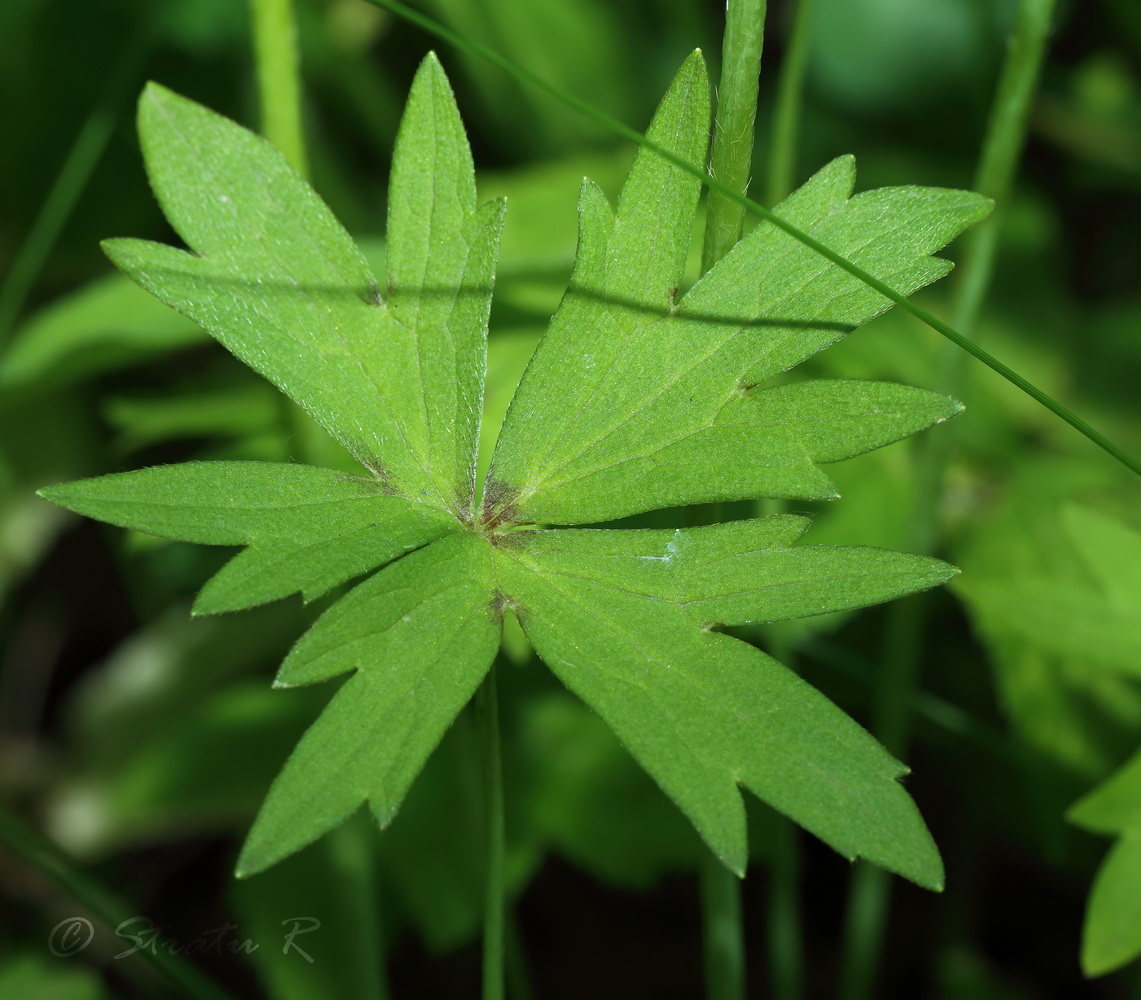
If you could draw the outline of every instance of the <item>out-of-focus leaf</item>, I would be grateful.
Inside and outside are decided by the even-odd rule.
[[[210,342],[196,324],[168,308],[124,276],[112,275],[98,280],[36,314],[17,331],[9,348],[0,357],[0,393],[57,388],[102,372],[137,363],[183,347]]]
[[[372,824],[363,816],[356,816],[318,843],[292,857],[259,879],[234,881],[229,893],[241,934],[260,945],[250,956],[268,996],[276,1000],[355,1000],[388,996],[384,981],[386,943],[379,911],[389,908],[377,876],[376,839]]]
[[[1121,834],[1131,830],[1141,831],[1141,752],[1139,752],[1103,783],[1072,806],[1067,817],[1076,824],[1092,831],[1105,834]]]
[[[281,397],[263,382],[251,380],[242,384],[204,391],[179,391],[171,395],[125,396],[113,397],[106,402],[105,411],[108,422],[120,431],[123,448],[134,450],[159,442],[188,438],[265,434],[279,429],[282,414]]]
[[[1007,503],[988,519],[973,526],[955,554],[965,570],[952,586],[964,598],[976,632],[991,652],[996,681],[1004,706],[1022,735],[1035,749],[1089,780],[1099,779],[1136,744],[1136,728],[1141,725],[1141,690],[1136,681],[1141,669],[1141,636],[1136,615],[1110,597],[1103,572],[1089,564],[1106,516],[1087,509],[1061,511],[1055,496],[1103,488],[1080,467],[1055,461],[1038,470],[1029,469],[1011,490]],[[1111,548],[1123,544],[1117,533],[1135,533],[1119,522],[1098,562],[1106,573],[1119,561]],[[1125,598],[1133,568],[1127,568],[1119,583]]]
[[[1081,960],[1083,970],[1087,976],[1100,976],[1131,962],[1141,953],[1141,830],[1133,830],[1118,839],[1110,851],[1095,879],[1088,904],[1082,939]]]
[[[604,721],[575,700],[563,694],[552,694],[526,703],[519,748],[527,764],[527,779],[518,792],[529,824],[544,845],[608,883],[631,888],[647,888],[668,872],[692,869],[703,850],[701,842],[676,808],[616,740]]]
[[[261,685],[237,684],[182,712],[137,746],[130,756],[120,758],[113,769],[95,769],[63,785],[53,798],[49,821],[70,849],[86,856],[139,843],[220,831],[239,831],[250,822],[281,761],[319,709],[324,698],[295,699],[286,704]]]
[[[434,13],[460,33],[485,44],[538,73],[549,82],[605,108],[620,118],[628,114],[631,89],[627,55],[617,44],[621,36],[618,7],[603,0],[579,0],[574,5],[534,3],[529,0],[487,0],[478,6],[462,0],[429,0]],[[465,59],[465,69],[481,95],[486,112],[499,127],[500,141],[549,152],[552,148],[572,149],[599,139],[597,127],[582,116],[556,106],[479,59]]]

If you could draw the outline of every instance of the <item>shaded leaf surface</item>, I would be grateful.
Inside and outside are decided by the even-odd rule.
[[[693,628],[713,611],[723,623],[782,618],[829,608],[828,579],[814,596],[804,576],[822,574],[796,566],[798,555],[815,556],[811,548],[788,550],[774,546],[805,526],[797,517],[667,532],[567,532],[519,533],[498,550],[498,575],[536,649],[556,674],[606,720],[639,761],[692,819],[703,837],[728,866],[743,874],[746,848],[743,805],[735,785],[744,785],[852,859],[859,854],[931,888],[942,887],[942,867],[913,803],[896,780],[906,772],[866,732],[792,672],[746,643]],[[867,550],[840,550],[837,570],[857,576],[859,567],[892,595],[945,580],[949,568],[933,560],[894,556],[915,561],[906,584],[890,580]],[[771,555],[773,566],[764,569],[757,555]],[[771,609],[765,607],[767,595],[777,593]],[[796,595],[790,601],[782,591],[788,586]],[[859,603],[877,600],[865,592]]]

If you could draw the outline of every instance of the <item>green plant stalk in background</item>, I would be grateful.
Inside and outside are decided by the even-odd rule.
[[[104,85],[101,97],[82,125],[38,213],[29,233],[0,285],[0,344],[4,343],[23,308],[25,301],[101,157],[113,132],[122,103],[136,77],[154,39],[153,17],[142,17],[118,54]]]
[[[845,257],[778,216],[762,205],[735,191],[705,171],[592,105],[546,82],[542,78],[490,49],[462,36],[397,0],[367,0],[415,24],[459,49],[486,60],[521,80],[541,89],[562,103],[592,118],[609,129],[700,179],[703,184],[737,202],[759,218],[772,224],[878,292],[971,355],[1049,410],[1134,473],[1141,477],[1141,460],[1130,455],[1083,419],[1008,366],[964,336],[958,331]]]
[[[302,95],[293,0],[250,0],[262,134],[281,151],[293,168],[303,177],[308,177],[308,159],[305,147],[302,113]]]
[[[766,205],[776,205],[793,190],[803,92],[814,12],[817,0],[796,0],[794,18],[779,73],[767,164]]]
[[[484,787],[487,875],[485,891],[485,917],[483,943],[482,1000],[503,1000],[505,993],[505,921],[506,912],[504,872],[505,852],[505,824],[503,774],[496,669],[494,662],[476,694],[476,713]]]
[[[766,934],[773,992],[779,1000],[798,1000],[803,996],[805,952],[800,889],[801,851],[797,828],[777,814],[770,823],[770,883],[768,892]],[[767,204],[776,205],[793,191],[801,106],[815,0],[797,0],[794,20],[778,76],[777,93],[770,145],[767,154]],[[770,648],[776,658],[795,670],[797,652],[779,630],[770,637]],[[786,512],[787,504],[779,500],[762,501],[761,508],[766,515]]]
[[[974,337],[978,316],[992,276],[1003,211],[1008,203],[1027,130],[1033,99],[1046,49],[1055,0],[1023,0],[995,94],[975,178],[975,189],[996,202],[996,212],[968,234],[953,305],[953,326],[965,337]],[[924,595],[916,595],[887,609],[883,654],[873,693],[872,730],[893,754],[903,757],[909,743],[930,606]],[[871,997],[884,945],[891,889],[890,880],[872,866],[861,865],[852,874],[840,971],[841,994],[844,1000],[864,1000]],[[906,544],[910,551],[930,553],[937,547],[938,517],[955,428],[941,426],[914,444],[916,476]],[[949,343],[940,351],[937,384],[940,391],[960,395],[965,374],[965,355]]]

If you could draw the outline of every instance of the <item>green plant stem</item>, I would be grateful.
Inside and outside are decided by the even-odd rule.
[[[0,287],[0,344],[4,341],[15,324],[34,284],[106,147],[115,127],[120,105],[128,88],[133,82],[150,47],[153,36],[153,19],[144,18],[117,56],[97,105],[88,115],[74,141],[38,213],[27,237],[17,253]]]
[[[976,189],[997,201],[998,211],[968,236],[952,315],[955,327],[969,336],[974,329],[992,277],[1003,209],[1007,203],[1022,150],[1054,8],[1054,0],[1023,0],[992,107],[975,180]],[[886,748],[897,757],[905,757],[913,725],[913,712],[931,607],[931,595],[921,594],[895,603],[888,611],[882,662],[873,696],[872,729]],[[890,877],[882,871],[863,865],[852,874],[840,974],[843,1000],[864,1000],[871,998],[884,942],[891,892]],[[951,448],[949,427],[922,438],[916,449],[916,482],[905,546],[911,552],[930,553],[937,547],[937,520]],[[956,395],[966,375],[961,352],[945,349],[940,359],[939,388]]]
[[[804,987],[804,945],[800,899],[801,848],[796,824],[780,813],[774,815],[770,827],[770,845],[769,860],[770,880],[766,909],[765,931],[772,995],[777,1000],[801,1000]],[[791,670],[797,669],[797,653],[778,624],[768,632],[768,647],[772,656]],[[783,500],[769,499],[760,502],[760,513],[766,517],[787,512],[787,504]]]
[[[532,989],[518,923],[513,915],[509,915],[507,920],[505,944],[506,948],[505,960],[506,964],[505,975],[507,992],[512,1000],[533,1000],[534,994]]]
[[[348,916],[353,942],[349,952],[351,960],[338,970],[338,979],[357,1000],[387,1000],[390,995],[386,979],[383,923],[372,887],[375,883],[375,830],[372,824],[350,822],[333,831],[326,842],[340,907]]]
[[[100,882],[81,870],[63,851],[45,837],[28,827],[6,809],[0,806],[0,840],[9,850],[58,886],[110,930],[135,916],[137,912],[128,907]],[[196,1000],[230,1000],[230,996],[187,960],[165,948],[139,948],[135,953],[152,966],[183,994]]]
[[[745,978],[740,881],[709,849],[702,850],[699,875],[703,925],[703,951],[705,974],[705,997],[709,1000],[742,1000],[745,996]]]
[[[786,50],[780,67],[768,162],[768,172],[765,203],[775,206],[793,190],[800,117],[809,45],[816,0],[798,0]]]
[[[766,911],[766,938],[773,997],[777,1000],[799,1000],[803,995],[804,969],[804,947],[800,898],[801,850],[797,826],[783,815],[777,815],[771,826],[770,881]]]
[[[744,193],[748,186],[752,162],[759,75],[763,43],[766,0],[731,0],[727,3],[720,83],[717,92],[716,118],[709,172],[734,191]],[[701,271],[707,271],[733,248],[741,236],[745,211],[740,203],[719,190],[711,190],[708,198]]]
[[[767,208],[735,191],[707,173],[587,102],[563,91],[491,49],[462,36],[397,0],[368,0],[374,4],[388,10],[463,51],[489,62],[519,79],[544,91],[560,102],[592,118],[615,133],[655,153],[701,180],[706,186],[724,194],[764,221],[770,223],[866,284],[968,353],[1045,407],[1135,474],[1141,476],[1141,460],[1130,455],[1070,410],[947,324],[859,266],[773,213]]]
[[[778,1000],[799,1000],[804,990],[804,947],[799,885],[801,861],[800,843],[795,825],[784,816],[776,815],[771,827],[770,860],[770,882],[766,911],[766,942],[773,996]],[[766,198],[768,204],[776,204],[788,194],[792,187],[809,38],[815,0],[798,0],[794,21],[778,77],[776,106],[768,155]],[[796,670],[795,653],[778,629],[772,634],[771,653],[790,669]],[[781,501],[766,501],[761,512],[768,515],[784,513],[786,505]]]
[[[959,269],[959,283],[952,316],[952,325],[967,336],[973,336],[981,308],[993,277],[994,263],[1002,221],[1025,142],[1056,0],[1023,0],[996,93],[974,182],[975,189],[996,202],[995,214],[968,235]],[[959,391],[964,375],[961,353],[955,352],[945,358],[943,374],[949,392]]]
[[[270,142],[279,149],[294,169],[304,177],[308,177],[308,164],[302,127],[300,74],[292,0],[250,0],[261,119],[261,131]]]
[[[727,0],[722,52],[722,68],[717,97],[710,172],[732,191],[742,193],[747,189],[752,163],[759,74],[763,43],[766,0]],[[709,851],[704,851],[699,867],[706,994],[707,1000],[743,1000],[746,987],[741,891],[740,880]],[[706,272],[730,251],[741,237],[745,211],[739,202],[712,188],[708,197],[701,270]]]
[[[300,66],[296,40],[297,36],[293,0],[250,0],[250,8],[254,59],[258,87],[260,127],[261,134],[283,154],[293,169],[303,177],[308,179],[308,159],[302,123]],[[289,398],[282,396],[283,422],[289,433],[287,438],[294,443],[298,459],[311,463],[313,423],[300,407]]]
[[[476,696],[476,713],[483,770],[487,856],[483,950],[482,1000],[504,1000],[505,929],[506,911],[504,877],[505,839],[504,797],[499,722],[496,667],[493,663]]]

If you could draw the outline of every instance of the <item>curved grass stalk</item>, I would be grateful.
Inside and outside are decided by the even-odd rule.
[[[772,224],[874,289],[985,365],[1049,410],[1131,471],[1141,477],[1141,460],[1130,455],[1083,419],[952,327],[846,258],[778,216],[760,204],[735,191],[701,168],[690,163],[589,103],[566,92],[493,50],[466,38],[397,0],[368,0],[374,4],[386,9],[461,50],[485,60],[523,81],[544,91],[562,103],[592,118],[613,132],[654,152],[676,166],[699,178],[706,186],[721,193],[764,221]]]

